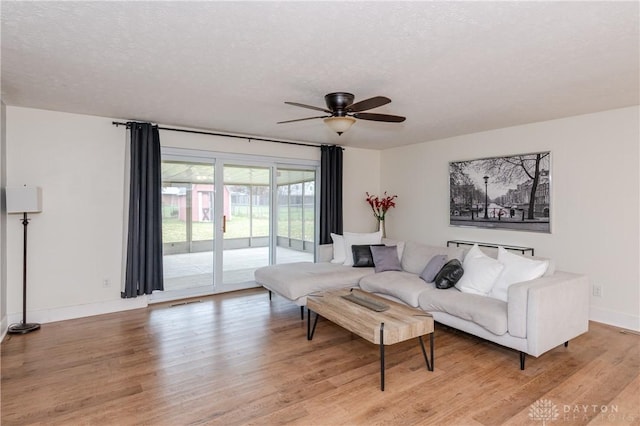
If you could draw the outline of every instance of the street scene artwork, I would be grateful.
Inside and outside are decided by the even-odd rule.
[[[450,226],[468,226],[550,233],[550,219],[551,205],[550,189],[551,177],[550,172],[551,152],[544,152],[453,162],[449,163],[450,185]]]

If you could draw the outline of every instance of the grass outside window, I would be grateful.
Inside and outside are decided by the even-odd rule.
[[[312,208],[305,208],[305,220],[303,225],[302,219],[302,208],[298,207],[289,209],[285,206],[280,208],[278,224],[278,236],[301,240],[303,226],[305,241],[314,242],[314,212]],[[235,215],[227,221],[227,231],[224,238],[265,237],[269,235],[269,220],[268,215],[253,218],[253,235],[250,235],[250,218],[245,215]],[[177,218],[163,218],[162,227],[163,243],[173,243],[186,241],[186,222]],[[214,224],[210,222],[194,222],[192,224],[192,241],[199,241],[213,240],[214,235]]]

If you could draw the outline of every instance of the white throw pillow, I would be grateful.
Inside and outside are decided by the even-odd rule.
[[[345,260],[345,250],[344,239],[342,235],[331,233],[330,235],[332,239],[333,243],[333,257],[330,263],[343,264]]]
[[[465,257],[463,263],[464,274],[455,286],[463,292],[486,296],[490,293],[496,280],[505,267],[499,261],[488,256],[483,253],[476,243],[469,251]]]
[[[344,243],[344,249],[345,257],[344,266],[353,266],[354,263],[352,250],[351,245],[381,244],[382,236],[382,230],[374,233],[357,233],[345,232],[343,233]]]
[[[528,281],[542,277],[545,273],[549,265],[549,260],[535,260],[511,253],[502,247],[498,248],[498,260],[504,265],[504,269],[496,281],[492,290],[490,296],[506,302],[508,298],[508,287],[513,284]]]

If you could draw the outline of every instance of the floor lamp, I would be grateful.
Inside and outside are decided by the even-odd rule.
[[[26,314],[27,310],[26,306],[27,302],[27,227],[30,219],[27,216],[28,213],[38,213],[42,211],[42,191],[40,187],[6,187],[6,197],[7,213],[13,214],[18,213],[23,214],[22,222],[24,231],[23,244],[23,302],[22,323],[9,325],[8,333],[15,334],[25,334],[40,328],[40,324],[36,323],[27,323]]]

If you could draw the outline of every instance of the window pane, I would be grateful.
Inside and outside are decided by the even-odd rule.
[[[313,260],[313,247],[315,228],[315,170],[287,169],[279,168],[277,176],[278,193],[277,202],[278,215],[277,244],[277,252],[276,257],[277,263],[285,263],[306,260]]]
[[[166,160],[162,162],[162,214],[163,260],[165,290],[181,290],[192,288],[213,286],[213,242],[214,236],[213,215],[213,198],[214,166],[210,163],[200,163]]]
[[[224,235],[223,270],[223,285],[229,285],[253,282],[255,269],[269,264],[270,200],[270,180],[271,168],[265,167],[224,164],[224,184],[225,196],[224,213],[226,220]]]

